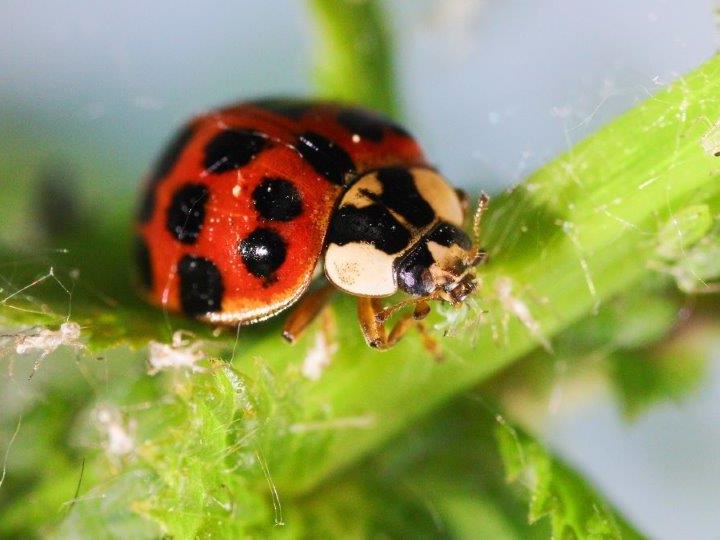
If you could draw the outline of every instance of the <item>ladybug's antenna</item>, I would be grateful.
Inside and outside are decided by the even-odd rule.
[[[473,237],[474,245],[479,248],[480,242],[480,228],[482,217],[486,210],[488,206],[489,202],[489,198],[487,194],[481,192],[477,205],[473,220]]]

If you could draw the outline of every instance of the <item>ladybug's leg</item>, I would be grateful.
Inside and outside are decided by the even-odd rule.
[[[358,315],[364,336],[369,346],[382,350],[391,348],[402,338],[409,328],[416,326],[421,334],[425,348],[438,359],[441,358],[437,343],[428,333],[425,327],[420,320],[427,316],[430,309],[426,298],[413,299],[414,307],[413,311],[403,312],[388,333],[385,326],[388,316],[396,310],[395,306],[384,308],[379,298],[369,298],[359,297],[358,302]],[[400,306],[404,307],[407,303],[402,302]]]
[[[309,326],[327,303],[335,289],[329,283],[307,293],[303,296],[298,304],[290,313],[285,322],[282,335],[289,343],[295,343],[307,326]]]
[[[427,328],[425,324],[419,321],[417,323],[417,327],[421,337],[424,348],[431,354],[435,357],[436,361],[440,362],[444,359],[438,343],[434,337],[430,335]]]
[[[415,323],[410,312],[402,314],[388,335],[383,316],[384,310],[379,298],[358,297],[358,315],[362,331],[366,340],[367,344],[371,347],[383,350],[392,347],[402,336],[407,330],[411,326]]]

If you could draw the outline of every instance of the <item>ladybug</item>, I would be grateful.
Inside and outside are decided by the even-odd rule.
[[[459,306],[476,287],[474,268],[485,259],[485,252],[462,230],[468,200],[427,163],[417,142],[401,127],[374,112],[333,102],[284,99],[271,99],[243,103],[203,114],[187,123],[164,150],[146,182],[136,222],[136,253],[141,284],[150,303],[217,325],[244,325],[263,321],[296,304],[282,333],[292,343],[320,311],[335,288],[357,297],[360,325],[368,345],[386,349],[429,312],[429,300],[440,300]],[[381,300],[400,291],[410,295],[404,300],[384,308]],[[403,307],[413,307],[400,316],[392,329],[385,329],[388,316]],[[488,201],[483,195],[476,214],[476,236],[480,216]],[[326,281],[311,289],[311,283],[324,272]]]

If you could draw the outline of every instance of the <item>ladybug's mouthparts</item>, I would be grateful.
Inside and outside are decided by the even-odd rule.
[[[461,279],[454,284],[452,288],[446,291],[448,294],[450,301],[453,305],[457,305],[463,302],[477,287],[477,282],[473,273],[469,273],[464,275]]]

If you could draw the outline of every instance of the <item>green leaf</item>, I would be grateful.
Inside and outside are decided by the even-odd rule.
[[[551,523],[553,538],[567,539],[582,538],[605,539],[642,537],[628,525],[625,520],[610,508],[581,477],[552,455],[538,442],[528,435],[507,424],[500,424],[495,432],[507,477],[507,481],[517,485],[521,493],[524,493],[529,505],[528,518],[531,524],[548,516]]]
[[[710,355],[709,351],[720,342],[720,330],[717,326],[699,323],[685,327],[678,335],[654,347],[648,348],[619,350],[614,352],[608,357],[611,379],[619,399],[623,414],[628,418],[634,418],[654,404],[671,400],[676,402],[687,397],[699,388],[706,375]]]
[[[386,536],[442,537],[547,538],[547,524],[528,522],[522,507],[528,505],[525,494],[507,487],[501,467],[508,451],[495,443],[493,433],[498,426],[512,431],[505,420],[474,400],[460,398],[384,446],[379,452],[342,474],[328,480],[311,493],[296,497],[274,483],[273,472],[262,446],[261,410],[263,402],[286,406],[294,401],[273,374],[262,368],[262,380],[245,380],[224,363],[212,362],[206,372],[189,376],[178,373],[165,379],[168,392],[133,418],[139,422],[137,440],[142,442],[123,473],[101,482],[78,498],[61,528],[69,534],[96,535],[111,532],[116,534],[171,535],[175,537],[237,537],[273,533],[291,537]],[[572,471],[554,471],[553,488],[585,505],[589,499],[585,490],[578,495]],[[606,504],[593,496],[598,531],[610,526],[628,529]],[[546,470],[550,457],[542,453]],[[539,464],[540,454],[532,447]]]

